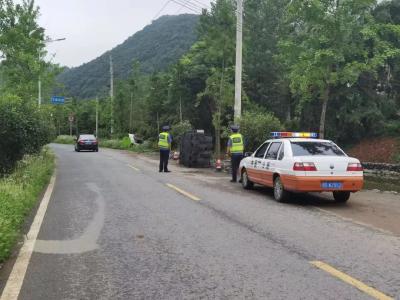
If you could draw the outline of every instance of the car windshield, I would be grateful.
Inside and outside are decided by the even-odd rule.
[[[345,153],[337,147],[334,143],[330,142],[324,142],[291,142],[293,156],[345,156]]]

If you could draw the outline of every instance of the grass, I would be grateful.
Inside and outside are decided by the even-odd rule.
[[[399,186],[400,178],[398,177],[391,177],[372,175],[365,175],[365,179],[364,188],[365,189],[369,190],[376,189],[383,191],[393,191],[400,192],[400,184]]]
[[[0,178],[0,263],[9,257],[16,242],[20,236],[22,227],[27,217],[38,202],[38,199],[44,188],[48,183],[51,176],[54,170],[54,156],[48,148],[44,148],[41,153],[37,155],[27,156],[20,162],[14,172],[6,177]]]
[[[75,138],[74,136],[64,135],[59,135],[61,136],[57,136],[57,137],[54,141],[54,143],[63,144],[74,144],[75,142]]]

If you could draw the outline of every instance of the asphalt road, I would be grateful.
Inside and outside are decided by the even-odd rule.
[[[19,295],[19,299],[289,299],[372,299],[367,293],[342,280],[345,274],[386,295],[400,299],[400,237],[348,221],[309,207],[276,203],[268,192],[249,192],[242,190],[239,184],[232,184],[229,189],[220,187],[219,183],[227,178],[209,176],[200,180],[190,172],[159,173],[155,164],[118,151],[101,149],[99,153],[75,153],[72,146],[52,145],[58,157],[56,184]],[[312,265],[315,260],[342,272],[338,275]]]

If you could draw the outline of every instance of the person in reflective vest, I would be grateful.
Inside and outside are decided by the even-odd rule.
[[[240,162],[243,158],[244,148],[244,140],[242,134],[239,133],[239,126],[233,125],[231,127],[232,134],[229,138],[227,146],[227,153],[231,158],[232,178],[231,182],[237,182],[237,174]]]
[[[159,172],[170,172],[168,169],[168,163],[171,147],[172,140],[172,136],[169,132],[170,128],[169,126],[163,126],[162,130],[163,130],[159,135],[159,139],[158,144],[160,152]]]

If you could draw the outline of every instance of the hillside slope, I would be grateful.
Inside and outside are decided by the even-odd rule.
[[[111,54],[113,58],[114,68],[114,74],[116,79],[124,79],[128,77],[132,69],[132,61],[139,60],[142,72],[149,73],[162,70],[174,63],[192,46],[196,39],[196,28],[199,16],[195,15],[184,14],[176,16],[163,16],[130,37],[126,41],[95,59],[76,68],[67,69],[57,77],[60,84],[65,86],[65,92],[67,95],[79,98],[89,98],[104,93],[109,83],[109,55]]]

